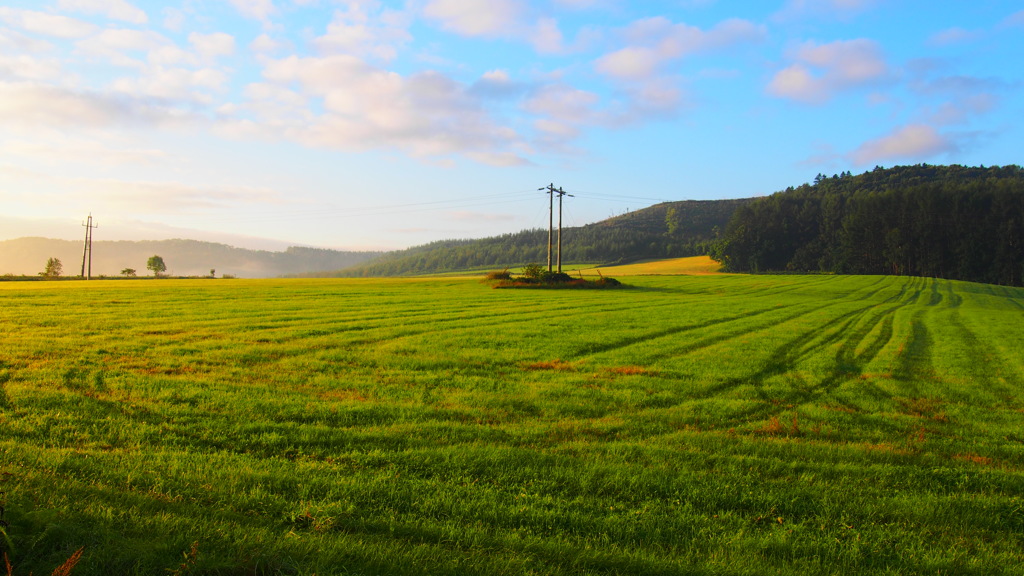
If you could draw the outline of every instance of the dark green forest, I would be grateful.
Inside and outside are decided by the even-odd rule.
[[[690,256],[707,254],[737,208],[752,201],[746,200],[687,201],[663,203],[585,226],[563,229],[563,263],[582,263],[606,265],[640,260]],[[534,229],[477,240],[445,240],[390,253],[365,264],[339,271],[319,274],[314,276],[396,276],[438,273],[476,269],[515,267],[533,263],[547,263],[547,229]]]
[[[882,274],[923,276],[1020,286],[1024,280],[1024,172],[1019,166],[983,167],[917,165],[878,169],[855,176],[848,172],[830,177],[819,175],[813,183],[791,188],[738,207],[719,241],[712,249],[712,255],[732,272],[819,272],[853,274]]]

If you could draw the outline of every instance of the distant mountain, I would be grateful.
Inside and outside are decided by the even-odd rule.
[[[584,226],[562,229],[563,263],[611,264],[647,259],[693,256],[707,254],[720,231],[724,229],[735,211],[753,200],[734,200],[692,201],[667,202]],[[314,275],[344,277],[417,275],[473,269],[515,267],[531,263],[547,263],[547,229],[535,229],[477,240],[445,240],[385,254],[371,261],[342,270]]]
[[[189,240],[176,239],[153,241],[94,241],[92,253],[92,276],[117,276],[124,268],[134,268],[139,276],[150,274],[146,268],[147,258],[159,254],[168,266],[167,275],[191,276],[208,275],[213,268],[218,276],[225,274],[246,278],[271,277],[350,267],[380,256],[381,252],[353,252],[314,248],[290,247],[282,252],[243,249],[217,243]],[[38,238],[20,238],[0,242],[0,274],[33,275],[41,272],[50,257],[60,258],[65,276],[76,276],[82,271],[84,242]]]

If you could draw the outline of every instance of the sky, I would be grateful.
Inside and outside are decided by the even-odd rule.
[[[648,0],[178,0],[0,0],[0,240],[25,236],[82,239],[87,215],[95,219],[94,241],[192,238],[266,250],[298,245],[345,249],[397,249],[445,239],[483,237],[548,226],[549,196],[538,189],[553,184],[573,196],[564,198],[564,224],[576,227],[663,201],[760,197],[826,175],[904,164],[1020,165],[1023,140],[1024,4],[1021,0]]]

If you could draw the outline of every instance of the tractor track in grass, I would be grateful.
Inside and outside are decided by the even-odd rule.
[[[337,342],[333,348],[372,345],[393,340],[427,335],[468,328],[484,331],[493,330],[496,319],[514,318],[516,324],[550,320],[552,314],[579,312],[578,303],[573,302],[562,305],[546,307],[542,309],[529,308],[529,304],[520,304],[514,309],[496,312],[482,305],[478,307],[480,314],[467,314],[464,309],[457,309],[457,314],[450,315],[433,310],[401,315],[402,323],[396,327],[395,316],[382,313],[353,320],[347,316],[343,326],[329,320],[323,320],[312,326],[300,321],[279,320],[290,324],[269,327],[255,326],[248,331],[261,337],[257,342],[280,345],[312,338],[326,339],[333,336],[355,334],[368,334],[381,329],[389,333],[377,337],[359,338]],[[578,320],[600,315],[630,312],[636,315],[649,311],[657,312],[675,303],[667,304],[659,301],[639,306],[625,304],[586,310],[586,314],[574,316]],[[713,295],[703,295],[698,299],[688,300],[686,304],[697,305],[713,299]],[[294,330],[300,326],[304,328],[301,333]]]
[[[812,331],[804,332],[775,348],[758,370],[746,375],[728,379],[719,384],[702,390],[698,397],[707,398],[743,386],[752,386],[763,400],[769,400],[761,385],[767,379],[779,376],[788,377],[793,391],[783,399],[784,403],[804,403],[815,397],[830,393],[843,383],[860,379],[866,366],[892,341],[894,317],[897,311],[917,301],[920,290],[907,297],[903,295],[918,282],[904,282],[901,291],[884,302],[861,307],[832,318]],[[797,371],[798,365],[806,359],[817,354],[824,348],[839,343],[831,372],[816,383],[810,384]],[[857,347],[877,329],[878,335],[858,354]],[[745,417],[755,416],[757,412],[770,412],[770,408],[766,407],[746,413]]]
[[[673,327],[658,331],[650,332],[608,343],[596,344],[590,344],[579,347],[570,354],[571,359],[579,360],[592,357],[599,354],[618,350],[639,344],[704,328],[726,324],[758,316],[770,312],[784,310],[790,306],[773,306],[773,307],[756,310],[725,318],[718,318],[694,324]],[[802,312],[797,315],[801,315],[808,312]]]
[[[831,302],[818,306],[801,310],[786,316],[752,326],[745,326],[723,333],[719,333],[676,347],[659,352],[645,355],[644,360],[647,364],[668,358],[677,357],[710,347],[725,341],[773,328],[802,317],[836,305],[842,305],[845,301]],[[750,318],[772,311],[779,311],[796,305],[789,305],[784,307],[777,306],[754,313],[750,313],[719,320],[706,322],[700,325],[684,327],[674,330],[667,330],[649,334],[645,337],[637,337],[623,340],[617,343],[609,344],[597,349],[581,350],[579,356],[594,355],[628,347],[655,339],[671,336],[696,329],[720,326]],[[901,299],[909,287],[905,282],[900,292],[889,298],[884,302],[890,302]],[[886,287],[883,286],[855,298],[859,300],[869,299]],[[879,284],[880,280],[852,293],[853,294]],[[857,310],[865,310],[878,305],[872,304]]]
[[[1015,390],[1019,390],[1024,384],[1010,367],[1006,365],[1001,355],[993,353],[994,346],[984,342],[976,333],[964,323],[958,309],[952,309],[948,315],[947,322],[955,331],[969,358],[973,360],[971,367],[976,378],[972,378],[968,384],[994,391],[1002,399],[1012,398]]]

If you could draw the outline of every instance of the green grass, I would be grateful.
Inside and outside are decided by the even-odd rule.
[[[1024,574],[1024,290],[919,277],[727,276],[629,278],[630,288],[610,291],[495,291],[473,279],[319,280],[3,283],[0,292],[0,495],[6,526],[0,544],[18,574],[47,574],[84,546],[75,574],[974,574]]]

